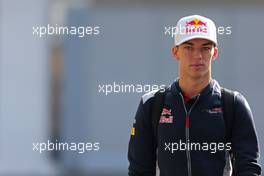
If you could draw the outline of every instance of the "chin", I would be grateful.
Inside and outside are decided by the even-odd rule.
[[[207,77],[208,73],[209,72],[203,73],[205,72],[201,73],[203,72],[199,73],[195,72],[197,73],[191,73],[190,76],[194,79],[200,79],[204,77]]]

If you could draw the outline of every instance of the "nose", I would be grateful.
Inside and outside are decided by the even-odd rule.
[[[192,53],[193,58],[200,59],[202,59],[202,51],[199,49],[194,49],[193,51],[193,55]]]

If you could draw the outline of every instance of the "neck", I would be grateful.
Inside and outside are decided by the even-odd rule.
[[[209,83],[211,79],[210,75],[208,78],[194,79],[191,78],[187,79],[183,79],[180,77],[179,81],[179,85],[181,89],[184,93],[185,94],[189,97],[193,97],[199,94]]]

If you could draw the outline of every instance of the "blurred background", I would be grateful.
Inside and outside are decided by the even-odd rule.
[[[124,0],[26,0],[22,1],[14,0],[0,0],[0,175],[75,175],[103,176],[107,175],[120,176],[127,175],[127,151],[131,128],[139,101],[144,92],[129,92],[113,93],[106,95],[99,91],[99,85],[118,83],[123,84],[164,84],[169,85],[177,76],[177,62],[173,60],[170,52],[173,44],[173,38],[165,32],[165,27],[174,26],[180,17],[193,14],[199,14],[209,17],[214,20],[217,26],[231,27],[231,34],[218,34],[220,55],[213,65],[213,76],[222,86],[239,91],[246,97],[252,109],[260,142],[261,153],[264,153],[263,104],[264,95],[263,56],[264,2],[254,1],[218,1],[214,3],[208,0],[204,0],[197,2],[193,0],[180,2],[169,0],[136,0],[132,1]],[[43,142],[52,141],[100,143],[100,151],[88,151],[82,154],[72,151],[48,151],[41,153],[33,151],[32,143]],[[88,35],[84,37],[69,35],[47,35],[40,37],[34,34],[33,27],[49,25],[57,26],[99,26],[100,33],[96,35]]]

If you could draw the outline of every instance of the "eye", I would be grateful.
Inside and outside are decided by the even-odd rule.
[[[192,50],[194,48],[190,45],[186,45],[188,46],[183,47],[188,50]]]
[[[203,47],[202,49],[205,51],[209,51],[213,48],[209,47]]]

